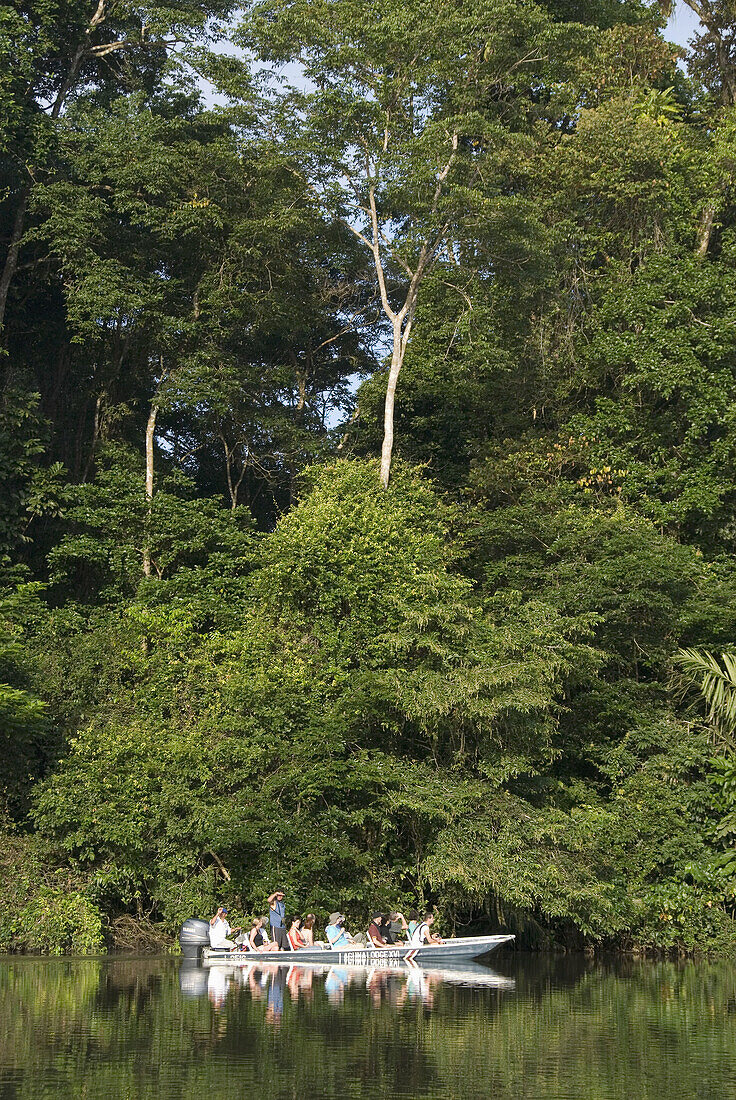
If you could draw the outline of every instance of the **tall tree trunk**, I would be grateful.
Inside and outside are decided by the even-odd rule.
[[[230,448],[227,442],[225,435],[221,432],[220,437],[224,450],[227,486],[231,504],[230,509],[232,514],[236,511],[239,501],[239,492],[247,470],[248,462],[248,453],[246,449],[241,466],[240,473],[237,478],[233,478],[233,465],[234,457],[238,444]]]
[[[729,29],[732,16],[728,9],[728,5],[713,4],[708,0],[684,0],[696,15],[710,36],[721,78],[721,98],[725,107],[736,106],[736,71],[732,58]],[[659,0],[668,15],[672,13],[676,5],[674,0]]]
[[[419,290],[425,276],[436,258],[449,229],[449,222],[442,225],[434,238],[428,237],[422,242],[414,271],[407,262],[395,254],[388,239],[381,226],[376,197],[376,186],[370,158],[366,152],[366,172],[368,206],[360,209],[369,215],[371,229],[369,238],[348,221],[344,223],[372,253],[383,311],[392,324],[393,348],[384,408],[384,429],[379,478],[383,489],[387,488],[389,483],[394,437],[394,411],[396,386],[405,355],[413,322]],[[405,272],[409,280],[403,305],[397,312],[391,304],[384,264],[384,250]],[[437,213],[439,201],[457,153],[459,137],[458,133],[452,133],[450,157],[438,174],[430,211],[432,219]],[[383,149],[385,154],[389,145],[389,116],[387,113]]]
[[[383,489],[387,488],[389,483],[394,437],[394,415],[396,386],[405,356],[412,327],[417,296],[424,267],[424,260],[420,258],[420,263],[414,276],[404,306],[399,313],[392,317],[393,339],[393,347],[384,407],[384,430],[379,478]]]
[[[697,237],[696,254],[699,259],[703,259],[706,257],[709,247],[716,214],[716,201],[711,201],[705,207],[702,214]]]
[[[380,472],[380,482],[383,488],[388,488],[394,439],[394,415],[396,386],[404,357],[400,318],[396,318],[393,325],[393,346],[391,362],[387,384],[384,408],[384,430],[382,446]]]
[[[152,568],[150,540],[151,536],[151,527],[152,507],[154,492],[154,435],[158,408],[156,404],[152,404],[147,422],[145,440],[146,469],[145,482],[145,490],[147,501],[147,513],[145,522],[143,556],[143,572],[146,577],[150,577]]]
[[[100,429],[102,418],[103,397],[101,393],[97,397],[95,407],[92,436],[88,457],[83,474],[81,479],[82,483],[86,483],[91,472],[95,457],[95,454],[100,433]]]
[[[9,291],[16,271],[21,240],[24,230],[26,209],[31,190],[31,184],[29,180],[22,188],[17,206],[5,261],[0,279],[0,332],[3,329]]]

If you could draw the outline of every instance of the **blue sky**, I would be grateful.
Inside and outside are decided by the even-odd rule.
[[[666,32],[669,39],[680,45],[686,46],[689,39],[697,28],[698,20],[693,11],[681,0],[677,1],[673,14],[668,23]]]

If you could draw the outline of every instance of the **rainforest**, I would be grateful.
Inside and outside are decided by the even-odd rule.
[[[183,919],[221,906],[256,915],[279,884],[296,911],[346,911],[356,924],[376,908],[433,906],[445,931],[511,930],[523,945],[684,953],[736,949],[736,217],[736,8],[725,0],[692,0],[697,29],[686,48],[667,40],[671,5],[630,0],[157,0],[6,0],[0,11],[0,951],[81,952],[172,942]]]

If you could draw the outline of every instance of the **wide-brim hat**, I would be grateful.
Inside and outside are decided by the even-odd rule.
[[[336,912],[332,912],[329,917],[329,922],[332,926],[340,921],[345,919],[344,913]]]
[[[380,912],[375,912],[371,917],[371,922],[377,922],[383,920],[384,914]]]

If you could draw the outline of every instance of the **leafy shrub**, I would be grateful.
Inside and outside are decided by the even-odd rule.
[[[2,854],[0,858],[0,950],[15,952],[37,952],[57,955],[64,953],[85,954],[105,952],[104,916],[91,898],[85,882],[78,874],[55,866],[51,853],[45,852],[37,839],[7,832],[0,835]]]

